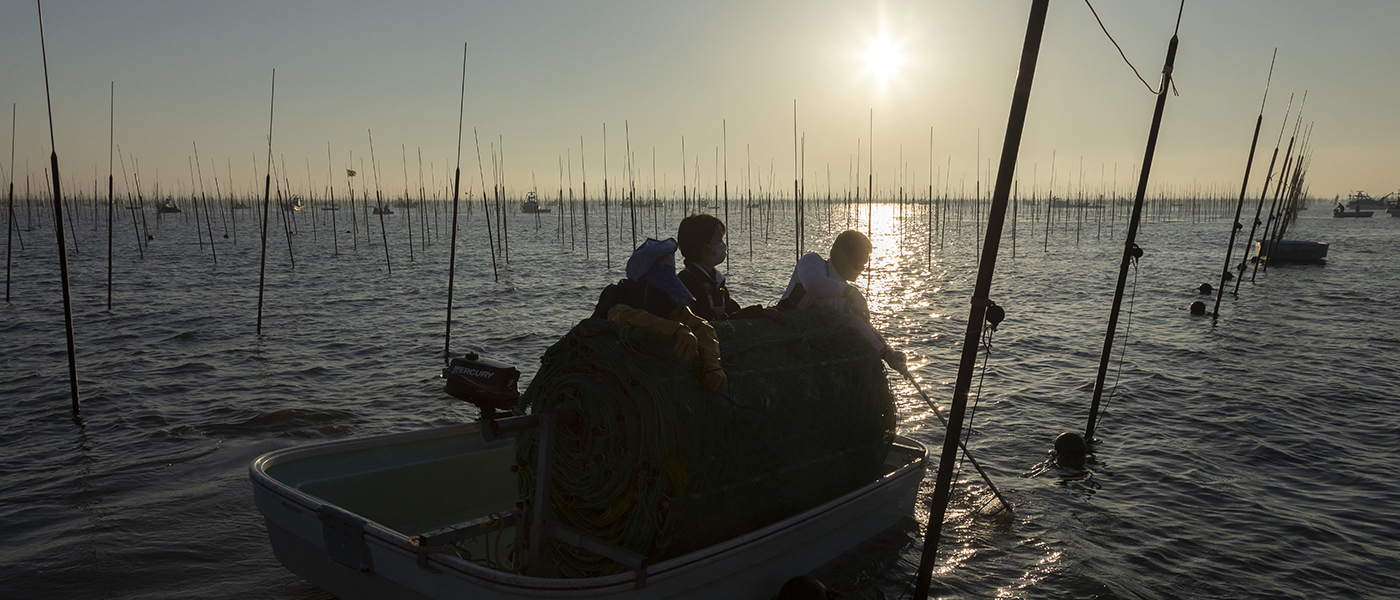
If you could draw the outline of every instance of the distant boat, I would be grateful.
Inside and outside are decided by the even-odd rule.
[[[1373,216],[1373,211],[1356,209],[1352,210],[1346,210],[1346,208],[1340,204],[1332,210],[1334,218],[1369,218]]]
[[[246,209],[251,207],[250,205],[244,202],[238,201],[232,204],[231,207],[233,209]]]
[[[552,210],[545,208],[541,208],[536,192],[531,191],[527,195],[527,199],[521,203],[521,212],[529,214],[549,213]]]
[[[1386,200],[1390,195],[1377,199],[1370,196],[1363,191],[1358,190],[1348,196],[1348,200],[1345,207],[1351,210],[1346,212],[1360,212],[1389,209]]]
[[[333,206],[326,207],[322,207],[321,210],[326,211],[337,211],[339,210],[338,205],[331,205]]]
[[[302,210],[305,206],[305,202],[303,198],[299,196],[292,196],[291,199],[282,202],[282,209],[289,212]]]
[[[178,213],[182,212],[175,204],[172,198],[167,198],[157,206],[157,212],[164,214]]]
[[[395,213],[386,205],[382,205],[380,206],[376,206],[373,211],[373,214],[380,215],[391,215]]]
[[[1289,240],[1282,240],[1271,245],[1266,242],[1255,242],[1256,255],[1261,257],[1267,263],[1310,263],[1323,262],[1327,254],[1329,244],[1320,242]]]

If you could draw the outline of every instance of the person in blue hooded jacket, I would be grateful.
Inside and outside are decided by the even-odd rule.
[[[675,340],[674,353],[683,360],[699,359],[700,367],[699,380],[706,389],[716,391],[726,387],[727,378],[720,364],[719,346],[714,328],[706,321],[690,311],[695,299],[676,275],[674,255],[677,249],[676,240],[669,238],[665,240],[646,239],[634,252],[627,262],[626,278],[608,286],[602,292],[592,315],[628,326],[644,328],[653,336]]]

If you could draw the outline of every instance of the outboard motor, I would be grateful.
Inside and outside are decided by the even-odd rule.
[[[465,356],[452,359],[444,372],[446,382],[445,391],[451,396],[478,406],[484,419],[507,416],[519,400],[518,382],[521,374],[518,369],[500,362],[481,358],[475,353],[469,353]]]

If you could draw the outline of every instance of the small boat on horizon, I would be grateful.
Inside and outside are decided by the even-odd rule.
[[[300,211],[306,206],[304,199],[300,196],[292,196],[291,199],[282,202],[282,210],[289,212]]]
[[[372,214],[379,215],[391,215],[395,213],[386,205],[379,205],[381,206],[376,206],[372,212]]]
[[[168,197],[157,206],[157,210],[158,214],[168,214],[179,213],[182,211],[176,205],[172,197]]]
[[[527,193],[526,200],[521,203],[521,213],[531,214],[550,213],[551,209],[545,208],[541,208],[536,192],[532,191]]]
[[[1369,218],[1373,216],[1374,212],[1369,210],[1361,210],[1357,209],[1349,210],[1340,204],[1332,210],[1332,216],[1335,218]]]

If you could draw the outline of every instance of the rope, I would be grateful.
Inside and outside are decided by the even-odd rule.
[[[1133,257],[1131,263],[1134,275],[1132,289],[1129,295],[1128,315],[1123,336],[1123,342],[1115,374],[1114,382],[1109,394],[1101,409],[1098,423],[1100,427],[1107,415],[1108,406],[1116,394],[1126,351],[1129,341],[1133,312],[1133,307],[1138,276],[1138,257]]]
[[[982,331],[982,335],[983,345],[985,349],[984,360],[979,376],[977,388],[972,407],[967,420],[967,431],[965,432],[963,441],[964,447],[969,442],[973,427],[973,420],[982,395],[983,384],[992,348],[991,343],[991,336],[994,330],[984,324]],[[957,473],[960,474],[962,467],[961,457],[957,467]]]
[[[1085,0],[1086,4],[1105,34],[1118,51],[1125,62],[1132,70],[1137,77],[1154,96],[1164,92],[1165,90],[1155,90],[1145,79],[1127,57],[1121,47],[1108,30],[1092,5],[1089,0]],[[1173,94],[1179,96],[1173,78],[1168,78],[1168,83],[1171,87]],[[1179,32],[1181,14],[1180,9],[1176,27]],[[1184,11],[1184,0],[1182,1],[1182,8]]]

